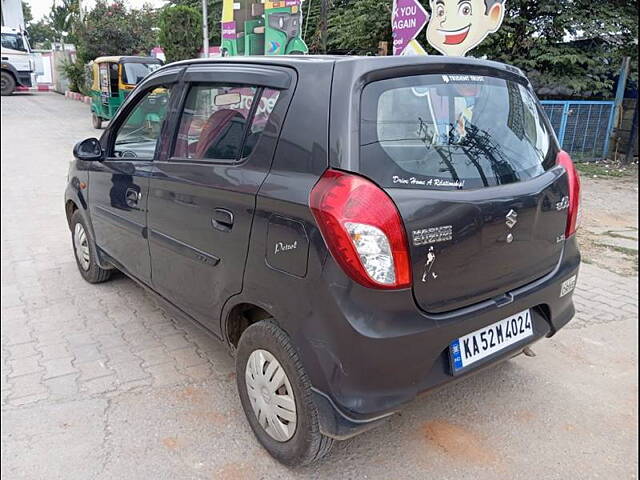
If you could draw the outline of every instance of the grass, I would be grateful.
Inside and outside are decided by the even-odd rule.
[[[592,177],[613,178],[631,177],[637,175],[638,169],[637,164],[623,165],[616,162],[577,162],[576,167],[581,174]]]

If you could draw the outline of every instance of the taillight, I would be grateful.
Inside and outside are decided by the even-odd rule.
[[[565,235],[567,238],[576,233],[578,226],[578,222],[581,191],[581,186],[578,172],[569,154],[564,151],[560,151],[557,156],[557,164],[563,166],[567,173],[569,185],[569,201],[567,225]]]
[[[396,206],[384,191],[370,181],[358,176],[334,170],[327,170],[312,190],[310,196],[310,206],[325,241],[334,258],[352,279],[367,287],[383,289],[392,289],[405,288],[411,286],[411,274],[409,253],[405,230]]]

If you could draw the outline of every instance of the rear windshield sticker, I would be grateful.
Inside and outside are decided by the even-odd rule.
[[[431,178],[427,179],[421,179],[414,177],[402,177],[395,175],[392,178],[393,184],[405,185],[424,186],[446,187],[463,188],[465,184],[465,180],[451,180]]]
[[[484,82],[484,77],[476,75],[453,75],[449,74],[447,75],[442,75],[442,79],[444,83],[457,82]]]

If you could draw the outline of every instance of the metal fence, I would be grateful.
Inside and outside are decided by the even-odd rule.
[[[563,149],[570,153],[575,159],[592,160],[606,158],[609,147],[609,141],[612,131],[615,108],[615,101],[541,101],[542,105],[554,129]]]

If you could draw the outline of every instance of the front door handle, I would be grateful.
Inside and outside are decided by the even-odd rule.
[[[234,216],[232,212],[226,209],[222,208],[217,208],[214,210],[214,214],[211,220],[212,226],[216,229],[225,232],[229,232],[232,230],[234,221]]]
[[[131,208],[136,208],[138,204],[138,202],[141,198],[142,197],[142,193],[137,191],[137,190],[132,188],[128,188],[126,192],[126,204]]]

